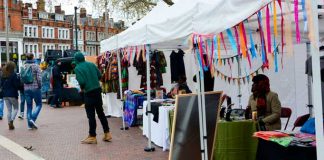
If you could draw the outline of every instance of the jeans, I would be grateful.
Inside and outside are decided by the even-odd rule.
[[[100,89],[96,89],[85,94],[85,108],[88,119],[89,125],[89,135],[92,136],[96,136],[96,121],[95,112],[97,112],[98,117],[102,125],[104,132],[105,133],[109,132],[109,127],[107,119],[105,116],[102,105],[101,89],[99,88]]]
[[[25,102],[26,100],[24,91],[20,91],[20,113],[23,117],[24,113],[23,115],[25,108]]]
[[[0,99],[0,117],[3,117],[4,103],[3,99]]]
[[[25,90],[25,95],[27,106],[27,119],[28,127],[30,128],[34,125],[29,121],[32,120],[35,122],[36,122],[38,116],[41,110],[42,106],[42,99],[41,90],[39,89],[34,89],[32,90]],[[33,110],[33,100],[35,101],[36,106]]]
[[[18,98],[10,97],[4,97],[4,100],[7,107],[8,112],[7,114],[8,122],[13,121],[14,121],[18,112]]]

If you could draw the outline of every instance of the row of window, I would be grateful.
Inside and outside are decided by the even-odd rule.
[[[24,25],[24,37],[37,38],[38,38],[38,28],[37,26],[29,25]],[[46,27],[42,27],[42,38],[47,38],[54,39],[55,35],[54,27],[48,27],[44,26]],[[70,30],[68,29],[62,28],[58,28],[58,39],[70,39]],[[86,34],[86,40],[89,41],[96,41],[96,37],[95,32],[89,31],[87,31]],[[105,33],[103,32],[99,32],[98,35],[98,41],[104,40],[105,38]],[[78,31],[78,40],[83,40],[83,31]],[[73,38],[75,39],[75,34],[73,34],[74,36]]]
[[[92,55],[90,56],[95,55],[96,55],[96,46],[87,46],[86,49],[86,53],[87,51],[88,55]]]
[[[25,43],[24,46],[24,53],[37,53],[39,52],[38,48],[38,44],[29,43]],[[55,46],[55,44],[43,44],[42,46],[43,50],[42,51],[45,55],[45,52],[49,49],[53,50],[56,49]],[[66,50],[70,49],[70,45],[60,44],[58,45],[58,49],[63,51]]]
[[[59,32],[58,37],[60,39],[69,39],[70,37],[69,33],[69,29],[58,29]]]

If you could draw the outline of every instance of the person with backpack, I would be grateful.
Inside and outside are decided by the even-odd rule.
[[[27,119],[28,129],[38,129],[38,126],[36,125],[36,121],[39,114],[42,108],[42,101],[41,88],[42,84],[41,79],[41,71],[39,65],[36,64],[34,60],[34,55],[32,54],[28,54],[27,56],[27,60],[21,71],[21,78],[24,84],[24,90],[27,106]],[[36,106],[34,109],[33,106],[33,99],[35,102]]]
[[[84,92],[84,96],[85,108],[88,119],[89,125],[89,133],[88,137],[81,141],[82,144],[97,144],[96,133],[96,117],[95,113],[97,112],[98,117],[102,125],[104,131],[104,135],[102,140],[108,142],[112,140],[112,136],[109,130],[109,127],[107,119],[105,116],[102,105],[103,105],[101,93],[102,92],[101,87],[99,81],[101,77],[101,74],[99,70],[96,65],[90,62],[86,62],[84,57],[82,53],[79,52],[75,54],[75,58],[76,66],[74,70],[76,75],[76,78],[81,88]]]
[[[20,81],[16,72],[15,71],[16,65],[14,62],[10,61],[5,66],[3,70],[3,75],[1,79],[1,84],[3,91],[3,98],[7,107],[7,112],[8,110],[7,116],[8,120],[9,130],[11,130],[15,129],[14,125],[13,123],[15,119],[18,112],[18,90],[20,85]]]
[[[3,118],[4,103],[3,98],[3,90],[1,85],[0,86],[0,120],[4,119]],[[0,68],[0,84],[1,84],[2,72],[2,68]]]

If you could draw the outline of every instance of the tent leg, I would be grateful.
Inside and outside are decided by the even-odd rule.
[[[309,1],[309,4],[310,2],[312,7],[311,9],[313,24],[311,30],[313,30],[312,35],[310,35],[314,37],[313,41],[311,41],[311,46],[312,64],[313,86],[313,97],[315,121],[316,133],[316,139],[317,159],[323,160],[324,158],[324,151],[323,153],[324,143],[323,122],[323,115],[321,85],[321,75],[320,66],[319,39],[319,32],[318,11],[318,7],[317,9],[318,0],[313,0],[315,1]]]
[[[119,80],[119,89],[121,101],[123,98],[122,86],[121,73],[121,63],[120,54],[122,54],[118,51],[117,52],[118,69],[118,72],[119,76],[118,74]],[[123,130],[125,130],[123,131],[130,129],[127,127],[125,127],[124,114],[123,110],[123,106],[119,107],[121,108],[123,114],[122,115],[122,127],[119,129]]]
[[[204,72],[200,72],[200,68],[198,60],[198,57],[196,57],[196,63],[198,66],[197,72],[196,75],[197,79],[197,83],[198,89],[197,87],[198,103],[199,120],[199,125],[200,141],[201,157],[202,160],[205,160],[205,151],[203,135],[204,135],[203,125],[203,121],[202,106],[201,88],[201,78],[200,73],[204,74],[202,73]],[[198,54],[197,56],[199,56]]]
[[[308,94],[308,105],[310,117],[313,117],[313,111],[312,113],[313,108],[312,97],[313,99],[312,92],[313,92],[312,89],[312,76],[308,75],[307,76],[308,80],[307,78]],[[311,50],[310,52],[311,49],[310,42],[308,42],[306,43],[307,53],[307,59],[311,57],[311,52],[310,54]]]
[[[156,148],[152,147],[151,138],[151,97],[150,74],[150,49],[149,45],[147,45],[146,50],[146,74],[147,82],[146,80],[147,88],[147,100],[148,104],[147,104],[148,122],[148,146],[144,148],[144,151],[148,152],[152,152],[156,150],[154,149]],[[145,114],[144,112],[143,114]]]

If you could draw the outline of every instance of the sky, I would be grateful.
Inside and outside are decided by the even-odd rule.
[[[62,4],[61,5],[63,10],[65,11],[66,15],[69,15],[74,14],[74,6],[83,7],[85,7],[87,9],[87,13],[90,14],[95,15],[93,16],[98,16],[98,13],[92,11],[92,5],[90,0],[85,3],[84,3],[80,5],[78,3],[79,0],[45,0],[45,1],[47,4],[51,2],[52,2],[53,8],[53,12],[54,10],[54,6]],[[24,3],[28,2],[29,3],[33,3],[33,7],[36,8],[36,1],[38,0],[23,0]],[[50,9],[46,8],[47,11],[50,11],[48,10]]]
[[[54,10],[54,6],[62,4],[61,5],[63,10],[65,11],[66,15],[70,15],[74,14],[74,6],[83,7],[87,9],[87,14],[91,14],[94,18],[97,18],[99,16],[99,12],[93,11],[92,8],[93,4],[92,6],[91,0],[84,0],[87,1],[81,4],[82,5],[78,4],[78,1],[80,0],[45,0],[46,3],[50,3],[51,1],[53,8],[53,12]],[[111,13],[112,18],[114,18],[114,21],[123,20],[128,24],[128,25],[132,23],[132,20],[128,20],[124,17],[121,15],[113,13]],[[25,4],[26,2],[30,3],[33,3],[33,7],[36,8],[36,1],[38,0],[22,0]],[[177,2],[179,0],[173,0],[173,2]],[[50,11],[48,10],[50,9],[46,8],[47,11]],[[160,1],[162,0],[158,0],[156,1]]]

